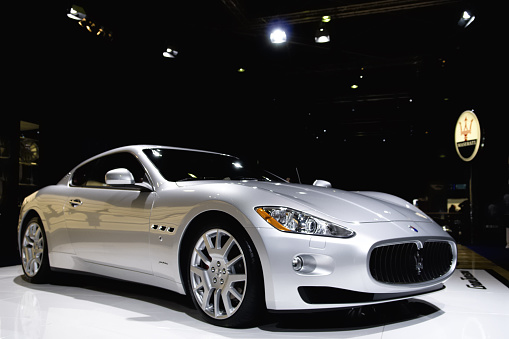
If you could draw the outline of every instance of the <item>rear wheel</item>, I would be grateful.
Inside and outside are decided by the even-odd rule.
[[[37,217],[33,217],[22,227],[21,250],[22,267],[27,281],[33,283],[41,283],[46,282],[50,272],[46,237],[41,220]]]
[[[186,285],[194,304],[206,321],[216,325],[230,327],[244,327],[255,324],[257,318],[262,314],[264,303],[260,264],[253,245],[245,232],[237,227],[215,222],[202,227],[191,240],[186,269]]]

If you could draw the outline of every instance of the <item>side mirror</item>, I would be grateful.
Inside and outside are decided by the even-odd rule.
[[[105,181],[107,185],[134,185],[135,181],[133,176],[131,172],[125,168],[119,168],[108,171],[105,176]]]
[[[331,188],[332,186],[330,182],[329,181],[321,180],[318,179],[314,181],[313,185],[316,186],[328,188]]]

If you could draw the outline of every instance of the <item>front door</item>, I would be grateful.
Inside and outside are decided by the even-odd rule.
[[[139,162],[131,153],[121,152],[100,157],[85,164],[74,171],[70,186],[70,193],[64,209],[69,237],[79,258],[87,262],[146,273],[152,273],[149,249],[150,216],[156,193],[136,188],[131,189],[114,187],[105,183],[105,174],[109,171],[116,168],[127,168],[133,175],[136,183],[150,186],[147,174]]]
[[[143,192],[136,190],[127,190],[104,188],[80,188],[71,189],[71,194],[65,208],[66,222],[70,239],[73,244],[76,254],[82,259],[89,262],[133,270],[146,273],[151,273],[151,264],[149,258],[149,229],[150,215],[155,193],[151,192]]]

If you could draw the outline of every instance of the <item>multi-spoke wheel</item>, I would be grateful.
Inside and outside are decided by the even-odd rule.
[[[261,310],[263,292],[260,276],[259,261],[246,235],[242,232],[226,225],[221,226],[216,224],[201,229],[191,243],[192,247],[189,253],[188,269],[188,289],[196,306],[205,316],[206,320],[217,325],[235,327],[246,326],[253,323]]]
[[[49,263],[47,251],[46,239],[40,218],[34,217],[27,222],[23,227],[21,234],[22,234],[21,242],[21,252],[22,266],[26,277],[30,282],[37,283],[43,282],[47,278],[49,271]]]

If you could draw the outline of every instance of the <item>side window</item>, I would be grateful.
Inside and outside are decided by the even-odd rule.
[[[105,183],[105,174],[112,169],[121,168],[126,168],[132,173],[136,183],[141,183],[147,181],[144,169],[135,157],[129,153],[123,152],[109,155],[100,158],[86,164],[77,169],[74,174],[72,180],[72,185],[76,186],[101,187],[105,187],[109,186]]]

